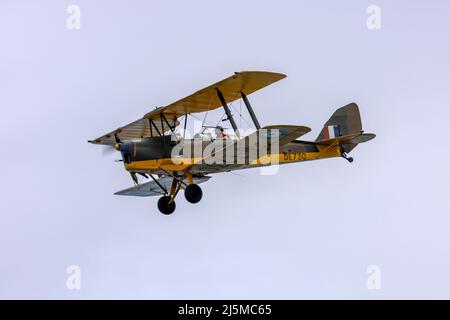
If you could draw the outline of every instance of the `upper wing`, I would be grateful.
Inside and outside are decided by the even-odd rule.
[[[159,108],[145,115],[144,118],[152,118],[162,113],[165,115],[179,116],[191,113],[203,112],[215,109],[222,106],[221,102],[217,95],[216,88],[221,91],[227,104],[241,98],[241,92],[248,95],[286,77],[286,75],[278,73],[255,71],[245,71],[243,72],[236,72],[234,75],[200,90],[191,95],[169,105],[165,107]]]
[[[163,132],[169,129],[168,124],[175,128],[179,123],[176,118],[191,113],[203,112],[215,109],[221,106],[221,102],[217,95],[216,89],[220,90],[224,97],[226,102],[229,103],[241,98],[241,92],[248,95],[269,85],[286,77],[284,74],[256,71],[246,71],[242,72],[237,72],[232,76],[198,91],[191,95],[164,107],[158,108],[148,113],[142,118],[89,142],[96,144],[112,144],[116,143],[116,137],[122,140],[128,140],[136,138],[150,137],[158,135],[158,131]]]
[[[139,196],[143,197],[146,196],[165,195],[164,191],[153,181],[144,183],[116,192],[115,195]],[[170,189],[173,179],[174,178],[166,176],[158,179],[158,181],[166,190]],[[193,183],[199,184],[207,181],[212,177],[206,176],[200,177],[193,177]],[[183,182],[187,183],[186,178]]]

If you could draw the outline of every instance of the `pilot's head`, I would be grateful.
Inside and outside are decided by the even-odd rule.
[[[221,136],[223,135],[224,131],[223,127],[219,126],[216,126],[215,131],[216,136],[220,137]]]

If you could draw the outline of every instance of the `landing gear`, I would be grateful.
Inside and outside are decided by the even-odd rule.
[[[341,156],[345,159],[350,163],[352,163],[354,159],[353,158],[348,156],[347,151],[346,153],[345,149],[341,148]]]
[[[198,203],[202,198],[203,191],[198,185],[193,183],[193,178],[190,172],[186,172],[181,176],[175,176],[175,172],[173,175],[167,174],[173,177],[172,183],[170,189],[169,189],[154,179],[155,183],[161,188],[165,195],[161,197],[158,201],[158,208],[160,212],[166,215],[170,215],[174,212],[176,208],[175,199],[180,189],[184,189],[184,192],[186,200],[191,203]]]
[[[184,192],[186,200],[191,203],[198,203],[202,198],[202,189],[196,184],[190,184],[185,188],[185,192]]]
[[[342,157],[348,161],[350,163],[352,163],[354,159],[352,157],[348,157],[346,153],[342,154]]]
[[[171,214],[175,211],[176,205],[175,203],[170,196],[162,196],[158,201],[158,208],[162,214],[169,215]]]

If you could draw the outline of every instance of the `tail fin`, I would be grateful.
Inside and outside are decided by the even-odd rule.
[[[319,135],[315,141],[317,143],[330,144],[335,141],[338,140],[346,152],[350,152],[356,145],[370,140],[374,138],[375,134],[367,134],[363,133],[361,119],[358,106],[354,102],[347,105],[336,110],[330,118],[325,124]]]
[[[360,115],[358,107],[355,103],[352,103],[347,105],[336,110],[330,118],[325,124],[321,132],[315,141],[318,142],[339,137],[362,132],[362,127]]]

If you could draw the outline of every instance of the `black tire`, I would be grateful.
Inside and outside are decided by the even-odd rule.
[[[169,204],[169,202],[171,199],[171,197],[167,196],[162,196],[158,201],[158,208],[160,212],[166,215],[170,215],[171,214],[175,211],[176,207],[176,205],[174,201],[173,202]]]
[[[187,186],[184,193],[185,195],[186,200],[191,203],[198,203],[202,198],[202,189],[196,184],[191,184]]]

